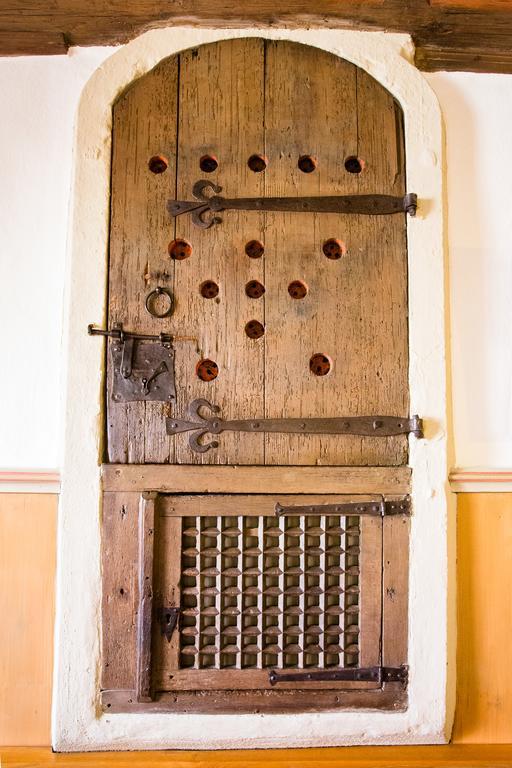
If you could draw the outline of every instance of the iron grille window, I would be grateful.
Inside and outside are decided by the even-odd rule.
[[[241,516],[184,517],[182,534],[182,600],[180,630],[180,667],[199,669],[320,668],[357,666],[359,657],[359,518],[333,515],[289,516],[282,517]]]

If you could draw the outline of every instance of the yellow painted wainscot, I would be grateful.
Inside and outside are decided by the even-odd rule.
[[[458,493],[458,696],[453,740],[456,745],[476,745],[468,750],[440,747],[374,748],[218,753],[147,753],[142,756],[96,755],[91,765],[126,764],[133,759],[138,765],[164,764],[167,759],[172,766],[241,764],[248,766],[264,761],[267,768],[277,764],[295,768],[317,765],[512,765],[512,753],[507,746],[493,748],[487,745],[512,743],[512,666],[510,659],[512,628],[512,494],[508,492]],[[19,745],[25,747],[50,744],[50,720],[57,493],[0,493],[0,612],[3,630],[0,634],[0,745]],[[51,765],[53,760],[70,765],[92,759],[85,756],[54,757],[49,750],[2,750],[2,765]]]

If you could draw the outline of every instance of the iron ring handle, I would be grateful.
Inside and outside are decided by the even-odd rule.
[[[145,301],[145,308],[150,315],[156,318],[164,318],[170,315],[173,309],[173,297],[170,291],[163,287],[158,286],[147,295]],[[169,307],[164,311],[160,313],[156,312],[152,306],[153,298],[159,295],[166,295],[169,301]]]

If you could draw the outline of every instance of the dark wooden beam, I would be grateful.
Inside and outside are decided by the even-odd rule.
[[[64,53],[69,45],[86,46],[124,43],[147,30],[167,26],[235,27],[244,26],[276,27],[281,26],[295,28],[302,26],[325,28],[378,29],[411,34],[416,46],[416,60],[419,68],[432,71],[440,69],[491,72],[512,72],[512,0],[246,0],[236,4],[229,0],[122,0],[54,0],[50,9],[47,0],[12,0],[0,8],[0,55],[24,55]]]
[[[47,31],[43,32],[37,31],[18,31],[14,32],[0,29],[0,56],[43,55],[53,55],[66,54],[68,49],[68,45],[63,34],[58,32]]]
[[[437,71],[442,70],[502,73],[507,74],[512,72],[512,49],[491,51],[481,48],[451,48],[426,45],[422,45],[416,49],[415,62],[419,69],[425,71]]]

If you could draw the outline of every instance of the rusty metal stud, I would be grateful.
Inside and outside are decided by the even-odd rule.
[[[361,173],[365,166],[365,162],[360,158],[356,156],[350,156],[345,159],[344,166],[346,171],[353,174],[357,174]]]
[[[254,154],[249,157],[248,164],[249,168],[254,172],[259,173],[265,170],[267,166],[267,159],[264,155],[258,154]]]
[[[202,359],[196,366],[196,373],[199,379],[203,381],[208,382],[214,380],[218,375],[219,370],[217,364],[213,361],[209,359]]]
[[[330,238],[323,243],[322,249],[324,254],[328,259],[335,260],[340,259],[346,252],[346,247],[344,243],[340,240],[335,238]]]
[[[149,159],[148,163],[148,167],[151,172],[155,174],[160,174],[166,171],[170,162],[162,155],[154,155]]]
[[[260,241],[256,240],[252,240],[247,243],[245,247],[245,254],[251,258],[262,258],[264,251],[264,245]]]
[[[291,282],[288,287],[288,292],[290,296],[294,299],[298,300],[303,299],[307,295],[308,291],[306,284],[299,280]]]
[[[207,299],[212,299],[217,297],[219,293],[219,287],[214,281],[210,280],[205,280],[200,286],[200,295]]]
[[[263,324],[256,320],[251,320],[246,324],[245,328],[245,332],[248,337],[252,339],[257,339],[261,338],[264,334],[265,330]]]
[[[265,288],[259,281],[255,280],[251,280],[246,284],[245,291],[247,296],[251,298],[256,299],[261,298],[265,292]]]
[[[315,157],[308,155],[300,155],[298,162],[298,168],[304,173],[311,173],[316,170],[318,163]]]
[[[324,376],[330,372],[331,366],[331,362],[328,356],[324,354],[320,353],[316,353],[311,357],[309,366],[312,373],[317,376]]]
[[[191,256],[192,252],[192,246],[187,240],[178,238],[172,241],[171,242],[168,247],[168,252],[172,259],[177,260],[183,260]]]
[[[217,158],[213,155],[204,155],[200,158],[199,165],[201,170],[206,173],[211,173],[218,169],[218,162]]]

